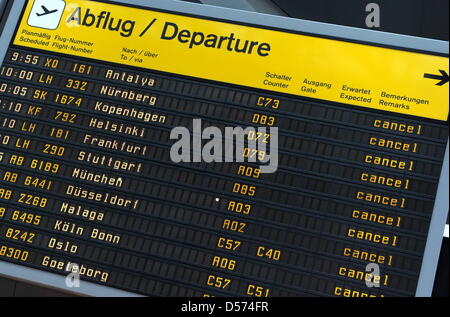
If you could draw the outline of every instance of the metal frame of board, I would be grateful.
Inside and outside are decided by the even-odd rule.
[[[204,4],[236,9],[275,15],[284,16],[288,15],[284,12],[275,4],[270,0],[198,0]]]
[[[6,4],[6,0],[0,0],[0,18],[1,18],[3,11],[4,7]]]
[[[0,0],[0,35],[1,33],[1,23],[3,19],[3,14],[8,0]]]
[[[349,40],[401,48],[449,55],[449,42],[368,30],[276,16],[252,12],[170,0],[117,0],[116,3],[122,3],[189,14],[237,22],[300,32]],[[447,142],[446,151],[428,236],[423,261],[416,292],[416,296],[422,297],[431,296],[449,207],[449,198],[448,194],[449,182],[449,147]],[[136,294],[84,281],[80,282],[80,287],[75,289],[66,287],[64,276],[5,262],[0,261],[0,275],[7,276],[63,290],[69,292],[90,296],[140,296]],[[21,12],[26,0],[12,0],[12,5],[4,29],[0,36],[0,63],[2,62],[12,37]],[[6,1],[0,0],[0,6]]]

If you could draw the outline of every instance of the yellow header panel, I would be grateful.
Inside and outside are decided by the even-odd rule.
[[[177,15],[113,4],[79,0],[34,0],[28,3],[14,42],[17,45],[111,62],[274,91],[434,119],[447,120],[449,108],[449,95],[448,82],[449,58],[301,35]],[[46,9],[41,8],[44,1]]]

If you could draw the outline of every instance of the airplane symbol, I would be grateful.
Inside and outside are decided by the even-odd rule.
[[[54,30],[57,29],[61,20],[66,6],[66,2],[62,0],[34,0],[33,6],[28,18],[27,22],[29,26],[39,28],[50,30]]]
[[[53,10],[49,10],[43,5],[40,7],[43,9],[44,13],[37,13],[35,14],[39,17],[47,15],[54,13],[58,11],[57,9]]]

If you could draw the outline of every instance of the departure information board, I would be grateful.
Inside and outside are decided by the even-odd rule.
[[[415,296],[417,289],[448,140],[448,55],[404,49],[295,32],[119,3],[76,0],[26,0],[0,69],[0,260],[59,274],[79,276],[81,280],[142,295],[155,296],[289,296],[329,296],[360,297]],[[242,143],[224,131],[249,127]],[[223,143],[210,145],[216,136],[221,135]],[[233,149],[219,146],[228,140]],[[237,160],[223,159],[233,153]]]

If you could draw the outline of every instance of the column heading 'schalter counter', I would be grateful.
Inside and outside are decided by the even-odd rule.
[[[177,2],[157,1],[147,8],[144,1],[103,2],[78,0],[12,1],[0,41],[0,273],[88,295],[209,296],[336,296],[347,297],[430,296],[448,208],[448,43]],[[242,140],[227,131],[246,129]]]

